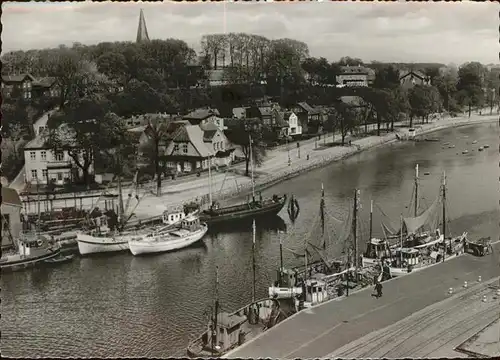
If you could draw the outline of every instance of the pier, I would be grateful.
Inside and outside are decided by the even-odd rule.
[[[499,264],[498,260],[499,242],[494,246],[494,254],[485,257],[463,256],[412,274],[384,282],[383,297],[379,299],[371,296],[372,288],[368,288],[352,294],[340,301],[333,300],[300,312],[262,334],[258,337],[227,354],[224,358],[257,358],[261,357],[282,359],[332,357],[344,356],[340,353],[345,350],[347,358],[362,357],[364,352],[359,354],[348,345],[355,341],[359,341],[373,332],[386,328],[399,322],[420,311],[429,311],[428,307],[437,304],[454,296],[452,301],[460,310],[460,303],[469,304],[480,291],[485,291],[483,285],[494,279],[498,285]],[[478,331],[477,327],[488,325],[484,312],[480,320],[471,321],[468,337],[473,330]],[[394,356],[399,357],[412,356],[411,345],[406,352],[402,349]],[[448,319],[450,326],[454,326],[450,318],[456,316],[448,311],[441,319]],[[495,301],[497,310],[499,300],[487,294],[487,302]],[[464,281],[468,281],[468,287],[464,288]]]

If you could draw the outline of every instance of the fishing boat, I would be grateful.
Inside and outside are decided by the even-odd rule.
[[[304,258],[304,264],[292,268],[297,284],[310,284],[317,283],[321,284],[321,289],[326,289],[329,299],[344,295],[350,290],[372,282],[375,275],[378,277],[381,273],[379,269],[362,269],[358,252],[358,233],[359,221],[358,216],[360,191],[356,190],[354,196],[354,203],[353,210],[345,221],[337,219],[326,210],[324,196],[324,189],[322,184],[321,191],[320,210],[318,218],[321,223],[320,228],[321,234],[313,235],[316,228],[316,221],[314,221],[310,237],[305,239],[304,247],[300,251],[288,249],[297,257]],[[331,218],[341,225],[340,229],[326,229],[326,218]],[[334,233],[339,235],[335,242],[330,237]],[[338,249],[340,244],[343,249]],[[342,250],[341,256],[338,251]],[[304,293],[309,292],[304,289]]]
[[[256,285],[255,278],[256,274],[255,255],[255,220],[253,221],[252,270],[253,276],[252,301],[248,304],[235,311],[229,312],[223,311],[220,305],[218,293],[218,269],[216,266],[216,277],[215,298],[214,305],[210,312],[207,328],[201,335],[190,341],[187,347],[187,354],[193,358],[211,358],[220,357],[224,355],[261,334],[293,314],[297,312],[296,304],[298,303],[293,293],[290,297],[285,296],[280,298],[273,296],[273,297],[256,300]]]
[[[391,276],[401,276],[427,267],[434,264],[457,257],[464,253],[464,246],[467,240],[467,232],[455,237],[446,237],[446,175],[443,173],[443,180],[441,188],[440,195],[433,204],[419,216],[412,218],[404,218],[402,214],[400,220],[399,243],[390,243],[388,238],[383,240],[371,238],[371,236],[362,259],[363,266],[370,266],[378,263],[384,267],[389,267]],[[436,229],[434,237],[425,232],[417,233],[429,221],[427,221],[435,209],[435,204],[437,204],[437,200],[441,200],[442,206],[442,229]],[[372,218],[372,210],[370,216],[370,233],[371,235]],[[404,235],[405,227],[409,235]]]
[[[169,227],[166,229],[155,231],[141,236],[133,237],[128,241],[129,249],[134,256],[150,253],[157,253],[177,250],[189,246],[202,239],[208,230],[208,226],[204,223],[200,223],[199,217],[195,214],[191,214],[184,218],[183,218],[177,226]]]
[[[17,240],[17,251],[12,254],[4,254],[0,260],[0,267],[1,271],[16,271],[31,267],[39,266],[48,260],[57,257],[60,253],[60,245],[56,244],[51,244],[45,239],[35,232],[22,232]]]
[[[129,212],[130,201],[132,197],[130,193],[125,207],[123,203],[121,181],[121,177],[118,175],[118,196],[119,200],[118,209],[118,214],[115,213],[113,209],[108,210],[101,216],[93,218],[88,218],[87,222],[89,230],[79,231],[76,235],[79,251],[81,255],[86,255],[96,253],[100,253],[124,251],[129,250],[128,241],[137,236],[138,232],[146,230],[138,228],[131,230],[124,230],[125,226],[132,216],[135,209],[139,205],[141,198],[136,194],[137,203],[133,209]],[[101,197],[97,201],[95,205],[96,207]]]
[[[250,164],[251,176],[252,196],[247,198],[246,203],[229,206],[221,206],[219,202],[212,200],[211,170],[209,165],[209,209],[203,210],[200,214],[200,221],[207,223],[209,225],[245,219],[278,214],[284,206],[287,198],[286,195],[279,196],[274,194],[271,198],[263,198],[260,192],[256,198],[254,175],[254,171],[252,150],[252,146],[250,145]],[[250,137],[249,141],[252,145],[252,140]]]

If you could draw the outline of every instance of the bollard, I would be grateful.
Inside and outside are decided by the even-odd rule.
[[[487,301],[487,299],[486,295],[484,295],[482,301],[485,302]]]
[[[478,276],[478,282],[481,282],[482,280],[481,276]]]
[[[449,288],[448,294],[452,294],[453,293],[453,289],[451,288]]]
[[[463,287],[466,288],[468,287],[468,285],[467,281],[465,281]]]

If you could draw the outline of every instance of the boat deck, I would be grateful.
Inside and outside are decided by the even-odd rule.
[[[448,291],[450,287],[455,289],[455,293],[463,290],[462,285],[466,280],[471,288],[481,275],[483,282],[498,276],[498,256],[474,257],[470,255],[465,255],[408,275],[384,282],[383,289],[383,297],[378,299],[371,296],[372,288],[349,294],[349,298],[338,301],[331,301],[301,312],[282,322],[255,339],[228,353],[224,358],[255,358],[266,357],[283,359],[328,357],[331,353],[345,345],[370,333],[393,324],[431,305],[449,298]],[[500,248],[499,244],[495,244],[495,254]]]
[[[254,339],[258,336],[264,332],[264,325],[260,323],[258,324],[253,324],[245,323],[242,328],[245,334],[245,343]],[[200,352],[198,356],[203,358],[212,356],[211,350],[206,348]]]

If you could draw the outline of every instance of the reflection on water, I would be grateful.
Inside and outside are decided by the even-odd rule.
[[[229,226],[205,237],[200,243],[181,251],[135,258],[127,252],[111,255],[77,258],[71,263],[50,269],[2,274],[2,353],[11,357],[56,356],[101,357],[184,356],[187,342],[206,327],[206,311],[213,302],[215,279],[215,265],[219,267],[221,305],[227,311],[242,306],[251,299],[252,228],[251,222]],[[354,188],[360,188],[363,207],[360,214],[362,233],[360,247],[367,236],[369,203],[373,199],[396,224],[401,212],[406,212],[412,193],[415,163],[419,163],[421,176],[420,189],[423,203],[430,203],[438,194],[442,173],[446,171],[448,182],[448,213],[451,218],[449,229],[455,235],[467,230],[473,238],[485,236],[496,238],[498,233],[498,127],[483,125],[448,130],[435,134],[439,142],[398,143],[354,156],[341,162],[306,174],[263,191],[264,196],[280,193],[294,194],[300,205],[300,215],[292,225],[285,208],[280,214],[257,222],[256,245],[258,296],[265,296],[279,262],[279,240],[281,236],[287,248],[298,248],[314,232],[313,225],[318,215],[322,182],[325,188],[325,200],[330,216],[343,220],[351,209]],[[374,236],[381,236],[381,213],[374,211]],[[302,261],[288,252],[283,252],[285,264],[294,266]],[[329,231],[331,245],[342,248],[335,243],[339,225],[333,224]],[[455,144],[455,149],[442,148],[443,141]],[[491,147],[479,153],[477,147],[488,143]],[[469,149],[469,155],[461,155],[463,149]],[[279,236],[278,229],[286,232]]]

